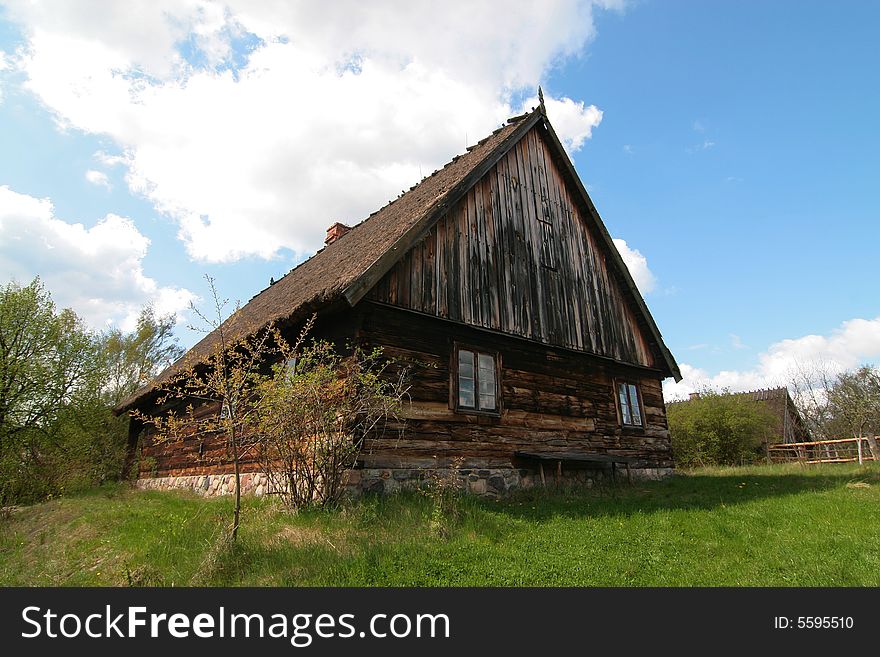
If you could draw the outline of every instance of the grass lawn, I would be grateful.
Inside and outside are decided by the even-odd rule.
[[[797,466],[768,466],[698,471],[659,482],[581,491],[525,491],[500,501],[464,497],[443,513],[433,499],[420,494],[365,499],[335,511],[287,514],[265,499],[246,499],[240,541],[229,549],[220,538],[231,514],[231,499],[203,499],[188,494],[135,491],[119,485],[20,509],[0,521],[0,585],[247,585],[540,586],[880,586],[880,466],[833,465],[803,469]]]

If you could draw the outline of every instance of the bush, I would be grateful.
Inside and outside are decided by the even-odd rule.
[[[258,390],[257,428],[260,457],[272,491],[279,494],[290,508],[332,505],[344,494],[345,474],[354,464],[366,436],[382,434],[388,421],[399,421],[402,399],[406,393],[404,369],[393,374],[390,362],[382,357],[381,348],[368,353],[357,347],[350,356],[340,355],[329,342],[316,341],[304,347],[304,334],[293,348],[281,347],[288,352],[274,371],[274,376],[263,381]]]
[[[685,403],[672,403],[667,406],[667,416],[675,462],[678,467],[694,467],[712,465],[740,465],[753,462],[761,455],[763,446],[773,434],[775,420],[770,410],[743,395],[706,390],[697,398]]]

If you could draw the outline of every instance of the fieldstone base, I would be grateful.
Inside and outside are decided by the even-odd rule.
[[[234,474],[220,474],[216,475],[201,475],[146,478],[138,479],[136,483],[137,487],[146,490],[165,490],[178,489],[189,490],[197,494],[208,497],[234,494],[235,488],[235,479]],[[240,475],[242,494],[254,495],[259,497],[269,493],[269,484],[267,476],[262,473],[246,473]]]
[[[561,479],[553,472],[546,470],[543,483],[538,472],[528,469],[511,468],[455,469],[396,468],[392,469],[370,468],[350,470],[347,476],[346,491],[353,496],[368,493],[390,494],[403,490],[414,490],[432,485],[449,485],[480,496],[499,497],[517,489],[524,489],[544,485],[582,485],[589,488],[602,483],[610,483],[611,471],[583,469],[563,471]],[[218,474],[138,479],[137,486],[142,489],[151,490],[184,489],[203,496],[230,495],[234,493],[234,474]],[[246,473],[241,475],[242,494],[263,496],[271,492],[267,476],[262,473]],[[635,468],[630,470],[633,480],[658,480],[673,474],[673,468]],[[625,482],[626,470],[618,470],[617,478]]]

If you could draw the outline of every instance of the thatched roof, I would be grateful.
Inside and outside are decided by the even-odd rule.
[[[724,396],[732,396],[743,397],[755,401],[786,401],[794,406],[793,402],[786,387],[773,388],[723,393]],[[691,393],[690,399],[670,400],[668,405],[686,403],[695,400],[701,399],[701,393]]]
[[[506,125],[500,128],[387,205],[371,215],[254,297],[224,322],[224,332],[230,341],[253,333],[273,322],[288,320],[344,297],[351,301],[357,293],[357,283],[386,254],[403,254],[403,249],[398,250],[397,245],[414,227],[418,227],[446,207],[445,201],[456,197],[469,186],[461,184],[470,180],[482,164],[498,157],[542,116],[543,108],[508,120]],[[215,349],[219,340],[218,331],[208,334],[180,360],[119,404],[115,410],[120,413],[130,408],[150,392],[168,381],[187,363],[198,362],[208,357]]]
[[[592,220],[658,347],[669,373],[679,380],[681,375],[629,273],[562,146],[549,124],[543,104],[531,112],[509,119],[506,124],[387,205],[371,215],[264,290],[224,322],[226,340],[233,341],[256,332],[273,322],[295,321],[334,302],[346,303],[352,306],[399,260],[416,240],[517,142],[536,124],[542,123],[568,174],[589,211],[586,220]],[[187,365],[204,360],[215,350],[220,337],[217,330],[201,340],[180,360],[118,405],[114,412],[125,412],[169,380]]]

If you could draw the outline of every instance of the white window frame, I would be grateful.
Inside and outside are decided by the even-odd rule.
[[[456,343],[453,348],[451,374],[451,397],[452,407],[456,412],[463,413],[497,416],[501,415],[500,374],[500,355],[496,352],[469,345]],[[472,358],[473,376],[473,406],[462,403],[461,392],[460,356],[462,352],[470,353]],[[480,390],[481,370],[486,371],[480,365],[480,356],[491,359],[493,367],[494,386],[492,392],[494,403],[493,409],[481,405],[481,397]]]
[[[620,425],[625,428],[644,428],[645,424],[644,408],[639,384],[635,381],[624,379],[615,379],[614,392],[619,421]]]

